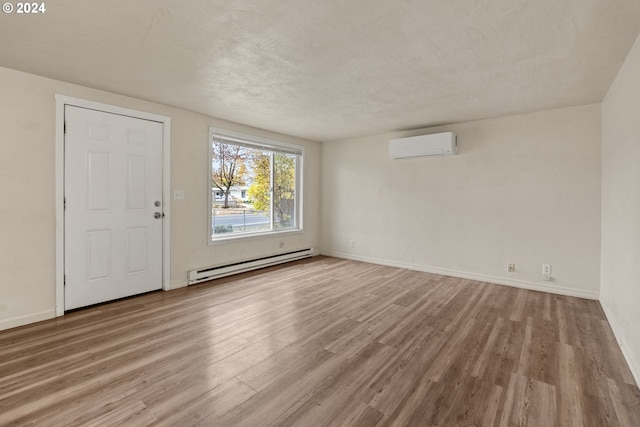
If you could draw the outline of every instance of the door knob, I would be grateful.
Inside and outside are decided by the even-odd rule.
[[[155,212],[154,214],[154,218],[157,219],[161,218],[163,216],[161,212]]]

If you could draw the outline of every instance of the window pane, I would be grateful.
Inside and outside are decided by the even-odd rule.
[[[248,203],[255,212],[259,212],[263,220],[261,221],[262,227],[256,230],[267,230],[271,229],[269,216],[271,203],[270,182],[271,168],[270,159],[271,157],[270,153],[258,150],[253,150],[250,159],[250,183],[247,191]]]
[[[296,218],[295,214],[296,210],[295,203],[296,175],[295,166],[296,168],[296,156],[290,154],[274,153],[273,178],[273,204],[274,228],[279,229],[296,227]]]
[[[243,233],[270,230],[269,208],[270,198],[268,192],[266,199],[257,192],[258,202],[254,203],[248,191],[255,183],[260,181],[262,172],[259,168],[254,167],[254,159],[259,159],[270,154],[259,150],[216,142],[212,142],[212,175],[211,180],[212,202],[212,237],[237,233]],[[269,169],[267,169],[267,181],[269,177]],[[270,168],[268,162],[266,168]],[[266,210],[262,207],[266,204]],[[248,199],[244,196],[249,195]]]
[[[212,228],[214,236],[232,233],[240,233],[270,230],[270,223],[268,215],[263,211],[256,211],[249,208],[232,209],[214,208],[212,218]]]

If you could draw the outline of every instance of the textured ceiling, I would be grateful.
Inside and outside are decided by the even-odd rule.
[[[48,1],[43,15],[0,14],[0,62],[1,66],[174,106],[278,132],[322,141],[601,101],[640,31],[640,1],[636,0],[283,0],[74,0]]]

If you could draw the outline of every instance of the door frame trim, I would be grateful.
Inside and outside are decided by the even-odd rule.
[[[56,110],[55,127],[56,131],[55,140],[55,205],[56,227],[56,273],[55,278],[56,288],[56,316],[64,316],[64,239],[65,235],[64,224],[64,107],[68,105],[158,122],[163,125],[162,167],[163,185],[163,229],[162,290],[171,290],[170,235],[170,207],[171,203],[170,180],[170,132],[171,118],[169,117],[77,98],[59,94],[55,94]]]

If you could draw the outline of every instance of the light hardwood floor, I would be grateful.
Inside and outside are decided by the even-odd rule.
[[[71,426],[193,426],[454,426],[640,426],[640,393],[622,356],[598,302],[331,258],[321,257],[169,292],[158,292],[78,311],[55,320],[0,332],[0,425]]]

